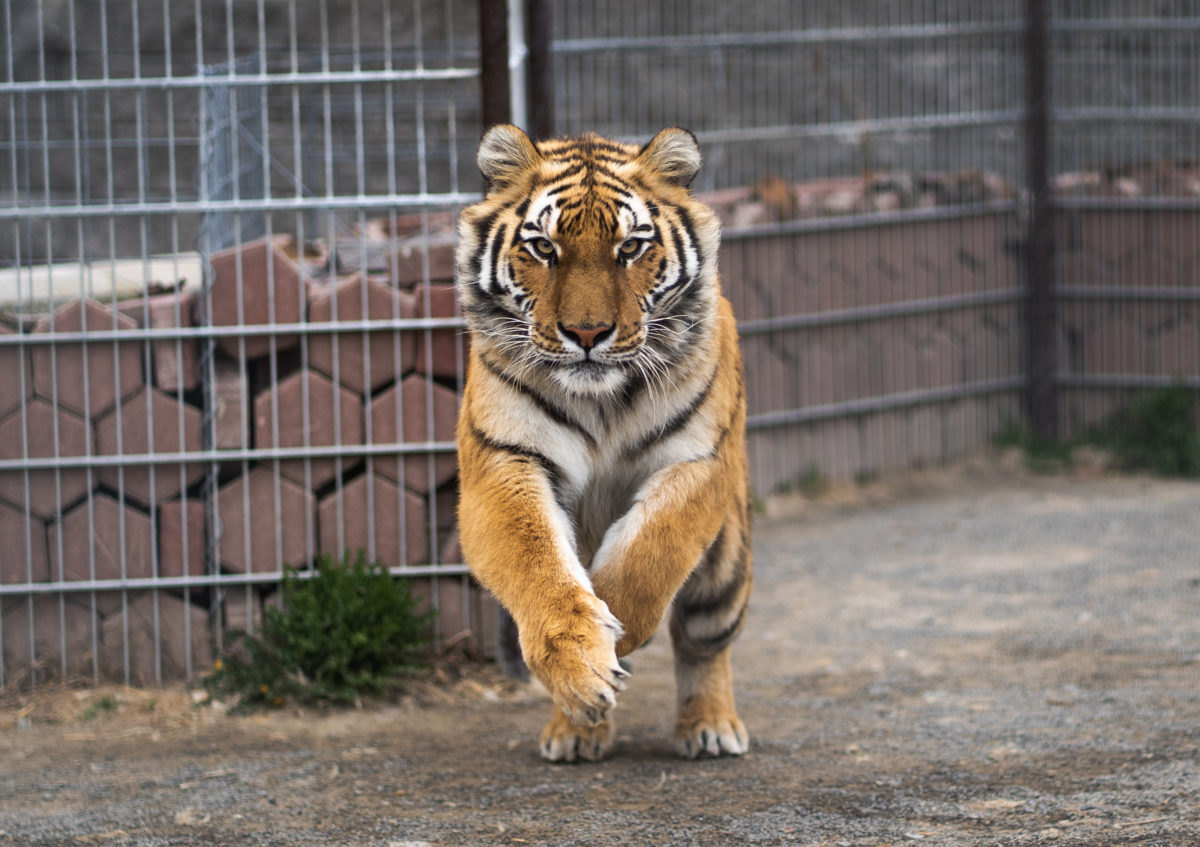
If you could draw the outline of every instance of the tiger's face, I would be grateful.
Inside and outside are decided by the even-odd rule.
[[[693,199],[688,187],[701,162],[694,136],[682,129],[665,129],[642,148],[592,136],[533,143],[519,128],[498,125],[484,136],[477,159],[489,187],[483,201],[464,210],[459,222],[458,290],[476,345],[513,378],[547,377],[569,394],[598,396],[621,393],[635,384],[656,384],[709,332],[718,296],[715,267],[720,223],[707,207]]]

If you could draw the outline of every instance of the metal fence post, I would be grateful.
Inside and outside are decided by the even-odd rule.
[[[1048,175],[1050,94],[1048,73],[1047,0],[1026,0],[1024,57],[1025,73],[1025,182],[1029,200],[1023,256],[1026,296],[1025,347],[1025,366],[1027,378],[1026,404],[1032,428],[1038,436],[1054,440],[1058,434],[1056,383],[1056,307],[1054,289],[1054,222]]]
[[[478,7],[482,125],[485,130],[493,125],[511,122],[511,93],[509,65],[508,13],[506,0],[478,0]]]
[[[509,22],[507,0],[478,0],[482,127],[486,129],[497,124],[508,123],[512,120],[508,30]],[[517,626],[506,610],[500,606],[498,641],[499,663],[505,674],[521,679],[528,679],[529,673],[522,657]]]
[[[550,0],[525,0],[525,32],[528,54],[526,70],[528,132],[536,139],[552,138],[555,134],[554,119],[554,85],[550,47],[552,38],[552,5]]]

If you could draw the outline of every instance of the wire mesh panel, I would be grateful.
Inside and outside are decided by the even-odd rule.
[[[447,0],[228,2],[110,0],[98,3],[3,0],[0,16],[4,65],[0,82],[0,637],[0,687],[54,675],[156,682],[206,668],[230,628],[255,630],[288,565],[305,573],[356,552],[418,580],[418,589],[438,611],[441,638],[488,632],[456,547],[453,426],[464,367],[463,337],[452,289],[453,217],[480,189],[471,157],[479,131],[473,4]]]
[[[981,446],[1005,422],[1017,419],[1022,388],[1018,196],[1023,165],[1022,8],[1018,2],[802,3],[605,3],[565,0],[556,7],[556,63],[561,131],[596,129],[622,137],[647,138],[665,124],[687,125],[701,140],[707,159],[696,186],[724,218],[722,279],[740,321],[748,384],[750,445],[755,486],[761,494],[946,460]]]
[[[1141,390],[1177,384],[1200,388],[1200,171],[1196,166],[1200,145],[1200,66],[1196,46],[1200,41],[1200,5],[1194,3],[1152,4],[1104,2],[1058,2],[1051,23],[1053,162],[1057,208],[1057,249],[1059,416],[1064,434],[1078,436],[1105,422]]]

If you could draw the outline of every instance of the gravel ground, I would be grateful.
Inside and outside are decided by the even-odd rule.
[[[537,688],[506,683],[485,667],[436,685],[436,679],[397,704],[329,714],[277,713],[238,718],[191,706],[188,691],[60,691],[0,701],[0,845],[331,845],[389,847],[514,844],[615,845],[1185,844],[1200,844],[1200,484],[1128,478],[1035,477],[1017,473],[973,475],[968,469],[915,489],[807,506],[797,516],[760,519],[756,539],[756,590],[753,614],[735,652],[740,709],[753,737],[751,752],[741,759],[683,762],[672,755],[668,736],[673,702],[669,647],[663,635],[634,657],[634,678],[617,711],[620,744],[613,759],[598,765],[547,765],[533,746],[549,706]]]

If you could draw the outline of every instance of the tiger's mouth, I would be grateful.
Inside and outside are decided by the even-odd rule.
[[[551,372],[552,376],[559,386],[570,394],[595,396],[610,394],[616,391],[625,384],[627,377],[626,370],[617,363],[599,361],[589,358],[588,359],[556,363]]]

